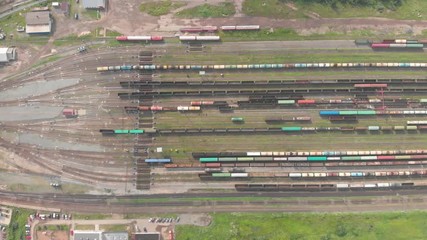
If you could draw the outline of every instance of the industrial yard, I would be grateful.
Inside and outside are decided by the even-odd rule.
[[[183,225],[204,222],[205,231],[179,225],[177,237],[192,239],[197,234],[219,231],[222,222],[234,216],[215,214],[192,221],[191,215],[210,212],[238,212],[363,211],[424,209],[427,171],[427,80],[426,41],[423,30],[427,22],[412,21],[412,34],[395,32],[354,35],[350,32],[367,23],[376,27],[378,18],[371,21],[344,19],[342,23],[357,27],[335,34],[318,34],[320,24],[329,22],[331,32],[338,30],[336,19],[310,19],[306,22],[281,19],[272,20],[262,16],[243,16],[248,6],[240,1],[235,2],[235,18],[226,16],[190,18],[193,8],[203,4],[195,1],[179,3],[163,2],[164,8],[150,16],[151,9],[133,10],[134,0],[120,8],[117,1],[101,1],[103,8],[73,1],[69,3],[39,3],[49,5],[20,11],[28,2],[11,5],[0,17],[10,15],[9,21],[42,14],[51,35],[31,35],[37,28],[38,17],[29,17],[30,34],[15,30],[6,35],[1,54],[0,79],[0,204],[53,212],[51,226],[38,216],[30,229],[39,223],[50,231],[58,224],[59,235],[72,235],[72,231],[96,231],[101,235],[99,224],[88,216],[77,230],[65,213],[100,213],[129,220],[111,221],[124,226],[103,227],[107,233],[110,228],[135,233],[143,231],[130,226],[130,219],[144,219],[140,226],[162,233],[165,239],[173,239],[178,217],[166,214],[183,214]],[[10,236],[47,237],[46,233],[34,233],[26,226],[5,230]],[[279,240],[279,235],[297,239],[304,231],[289,231],[270,238]],[[128,20],[133,17],[147,23],[139,28]],[[337,232],[321,232],[325,237],[338,236],[343,228],[337,227]],[[222,239],[244,236],[231,232]],[[238,229],[246,224],[233,219]],[[380,236],[382,231],[373,230],[372,236]],[[407,24],[406,20],[383,20]],[[217,7],[233,5],[214,2]],[[7,31],[16,25],[7,25],[2,27]],[[66,4],[68,16],[61,12]],[[293,31],[282,28],[285,22]],[[122,18],[127,9],[130,16]],[[28,217],[19,215],[20,221]],[[51,30],[51,18],[55,24]]]
[[[15,149],[18,159],[10,166],[23,172],[36,172],[52,176],[50,184],[81,184],[90,188],[126,193],[156,192],[161,193],[190,191],[193,183],[202,182],[206,188],[217,188],[217,180],[226,188],[239,188],[240,184],[262,183],[287,185],[301,182],[337,184],[374,184],[388,187],[401,184],[422,184],[427,153],[424,147],[426,124],[425,117],[427,100],[424,96],[427,82],[422,73],[427,64],[422,62],[397,62],[393,55],[403,52],[387,52],[391,60],[383,58],[384,52],[377,52],[374,45],[352,41],[340,41],[341,49],[314,49],[309,52],[333,54],[340,51],[349,51],[378,60],[370,62],[280,62],[275,58],[288,54],[306,53],[305,42],[292,42],[272,45],[267,49],[252,49],[253,42],[242,42],[237,49],[234,43],[219,43],[217,38],[198,40],[183,39],[181,44],[165,44],[162,36],[119,36],[116,41],[145,42],[161,42],[160,44],[127,46],[107,49],[88,47],[87,51],[75,53],[4,81],[1,111],[15,114],[2,114],[3,129],[2,140],[7,147]],[[232,58],[237,55],[243,60],[246,56],[261,56],[266,60],[270,56],[275,61],[234,64],[224,62],[228,55]],[[181,31],[215,32],[221,29],[211,27],[206,30],[202,28],[181,29]],[[243,26],[245,31],[256,31],[260,26]],[[425,53],[418,51],[411,53],[420,58]],[[347,71],[353,72],[353,76],[340,76]],[[200,60],[201,56],[210,56],[210,60]],[[227,25],[222,31],[231,31]],[[176,185],[163,188],[164,184]],[[411,76],[402,77],[411,71]]]

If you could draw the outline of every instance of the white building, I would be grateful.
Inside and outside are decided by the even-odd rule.
[[[6,63],[13,60],[16,60],[16,49],[14,48],[0,48],[0,63]]]

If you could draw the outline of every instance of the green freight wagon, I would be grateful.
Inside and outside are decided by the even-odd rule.
[[[370,110],[361,110],[356,112],[358,113],[356,114],[361,115],[376,115],[376,111]]]
[[[358,111],[339,111],[339,115],[357,115],[358,113]]]
[[[326,161],[327,159],[327,157],[325,156],[309,156],[307,160],[310,161]]]
[[[212,177],[231,177],[231,173],[212,173]]]
[[[237,161],[252,161],[255,159],[252,157],[237,157]]]
[[[282,131],[288,132],[293,131],[301,131],[302,129],[302,127],[282,127]]]
[[[424,44],[406,44],[406,47],[409,48],[423,48],[424,46]]]
[[[202,163],[209,162],[218,162],[218,158],[214,157],[210,157],[205,158],[201,158],[198,160]]]
[[[144,130],[140,129],[133,129],[128,131],[130,132],[128,133],[133,134],[140,134],[144,133]]]
[[[128,134],[129,132],[129,130],[114,130],[114,133],[117,134]]]
[[[218,158],[218,161],[235,161],[238,159],[235,157],[222,157]]]
[[[278,104],[295,104],[295,100],[278,100]]]
[[[343,156],[342,155],[341,160],[346,161],[352,161],[361,160],[361,156]]]
[[[241,117],[232,117],[231,120],[233,122],[242,122],[245,120]]]

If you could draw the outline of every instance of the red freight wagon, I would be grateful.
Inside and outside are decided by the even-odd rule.
[[[380,155],[376,157],[378,158],[376,159],[381,160],[395,160],[395,156],[382,156]]]
[[[151,40],[154,41],[162,41],[163,39],[163,37],[161,36],[151,36]]]
[[[206,162],[205,167],[210,168],[210,167],[215,168],[221,167],[221,163],[207,163]]]
[[[116,39],[118,41],[127,41],[127,36],[117,36]]]
[[[189,104],[192,106],[199,106],[203,103],[200,101],[193,101]]]
[[[389,48],[390,46],[390,44],[384,43],[373,43],[375,44],[371,44],[371,48]]]
[[[300,104],[315,104],[315,100],[298,100],[297,103]]]

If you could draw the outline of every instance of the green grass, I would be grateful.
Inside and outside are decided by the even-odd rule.
[[[106,232],[119,232],[128,231],[129,225],[123,224],[116,224],[112,225],[100,225],[99,228],[100,229],[104,230]]]
[[[185,55],[172,55],[166,54],[157,62],[160,64],[175,64],[179,62],[183,64],[240,64],[273,63],[292,63],[305,62],[309,63],[324,62],[334,63],[345,62],[426,62],[426,55],[422,52],[357,52],[348,49],[344,50],[337,49],[336,51],[323,52],[299,53],[277,50],[274,55],[272,54],[260,53],[236,54],[219,53],[211,54],[192,54],[191,56]]]
[[[308,240],[331,240],[335,239],[350,240],[378,240],[391,239],[396,240],[419,239],[427,239],[427,230],[425,226],[427,216],[427,212],[416,212],[402,213],[393,212],[389,213],[337,214],[315,213],[244,213],[217,213],[212,215],[213,221],[209,227],[200,227],[189,225],[176,225],[176,240],[202,239],[211,240],[222,240],[224,239],[235,240],[245,239],[250,240],[283,240],[291,239]]]
[[[47,57],[41,60],[35,64],[34,63],[33,68],[46,64],[52,62],[59,60],[62,57],[58,55],[53,55],[48,57]]]
[[[258,31],[228,31],[219,33],[223,41],[273,41],[296,40],[310,40],[347,39],[368,38],[372,38],[378,35],[374,30],[367,29],[361,30],[355,30],[343,32],[336,32],[330,31],[323,34],[318,34],[302,35],[297,33],[294,29],[288,28],[277,28],[273,29],[262,29]],[[387,38],[387,36],[379,36],[376,38]],[[396,35],[388,37],[391,38],[396,38]],[[410,34],[406,37],[412,37]],[[403,38],[406,36],[400,36]]]
[[[176,16],[183,18],[206,18],[225,17],[229,17],[235,14],[235,7],[233,3],[231,2],[223,2],[216,5],[205,4],[192,8],[183,10],[177,13]]]
[[[88,41],[95,38],[95,32],[91,32],[90,34],[80,36],[80,37],[76,34],[72,34],[62,38],[55,39],[53,43],[54,45],[60,47],[58,46],[70,45],[80,43],[86,41]]]
[[[25,225],[27,224],[27,220],[30,214],[34,213],[34,211],[25,209],[17,208],[13,208],[13,212],[11,221],[8,228],[7,229],[7,240],[25,239]]]
[[[337,4],[336,8],[333,8],[326,4],[306,3],[303,1],[293,1],[295,4],[296,10],[291,8],[286,5],[287,1],[275,0],[246,0],[243,4],[243,12],[249,16],[261,16],[275,18],[293,19],[294,18],[348,18],[379,17],[395,19],[405,19],[416,20],[427,19],[427,1],[421,0],[409,0],[403,1],[403,5],[395,10],[385,9],[383,11],[381,5],[373,6],[359,7],[346,4]]]
[[[73,219],[92,220],[98,220],[107,219],[111,217],[111,215],[109,214],[84,214],[77,213],[73,214]]]
[[[98,10],[92,9],[87,9],[83,11],[82,14],[87,17],[91,19],[98,20],[100,18],[100,14]]]
[[[168,14],[170,11],[181,7],[186,5],[186,3],[182,2],[173,2],[169,0],[165,0],[167,1],[155,1],[142,3],[139,8],[141,12],[143,12],[153,16],[160,16]]]
[[[75,224],[74,230],[88,230],[93,231],[95,230],[95,226],[91,224]]]
[[[60,225],[38,225],[38,229],[40,229],[40,231],[47,231],[45,230],[52,231],[69,231],[70,229],[70,225],[67,225],[64,224]]]

